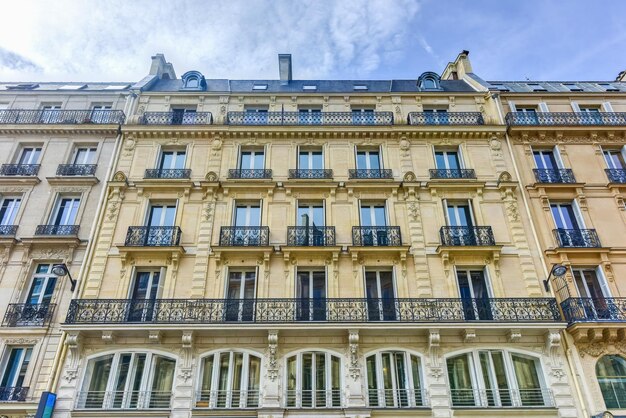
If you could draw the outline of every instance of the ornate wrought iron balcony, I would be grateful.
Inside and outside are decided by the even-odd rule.
[[[475,169],[430,169],[429,171],[431,179],[476,179]]]
[[[329,125],[340,126],[363,125],[393,125],[393,112],[310,112],[233,112],[227,112],[227,124],[232,125],[273,125],[277,126],[286,125]]]
[[[401,246],[402,244],[400,228],[399,226],[354,226],[352,230],[352,240],[354,246]]]
[[[393,179],[393,174],[391,169],[349,169],[349,179]]]
[[[420,112],[410,112],[408,116],[408,121],[409,125],[482,125],[485,123],[481,112]]]
[[[512,408],[553,407],[554,403],[552,391],[546,388],[534,388],[530,389],[451,389],[450,392],[453,407],[471,407],[496,409],[505,408]]]
[[[463,323],[469,321],[513,322],[562,322],[556,300],[552,298],[494,298],[488,299],[434,298],[395,298],[391,299],[355,298],[280,299],[168,299],[146,300],[122,299],[76,299],[71,301],[66,320],[66,324],[120,324],[136,322],[144,322],[170,324],[218,324],[232,322],[250,322],[262,324],[308,322],[357,323],[385,321],[407,323],[440,322]]]
[[[608,178],[611,183],[626,183],[626,170],[624,169],[605,169]]]
[[[22,402],[26,400],[29,389],[29,387],[17,386],[19,387],[0,387],[0,402]]]
[[[21,304],[9,304],[2,323],[2,326],[11,327],[42,327],[49,324],[54,312],[56,305],[48,303],[37,304],[23,303]]]
[[[76,409],[122,410],[166,409],[170,409],[172,391],[122,391],[82,391],[78,392],[75,402]]]
[[[553,231],[558,247],[583,247],[592,248],[601,247],[599,238],[595,229],[554,229]]]
[[[18,225],[0,225],[0,236],[13,236],[17,233]]]
[[[577,183],[573,173],[572,169],[533,169],[533,170],[537,183]]]
[[[622,126],[626,125],[626,112],[601,112],[597,113],[585,112],[538,112],[534,113],[530,112],[509,112],[506,116],[506,123],[510,126],[531,125],[564,126],[596,125],[618,126]]]
[[[189,179],[191,174],[191,169],[146,169],[145,172],[144,178],[149,179]]]
[[[39,164],[3,164],[0,168],[0,175],[7,176],[37,176],[40,166]]]
[[[260,226],[256,227],[250,226],[249,227],[243,226],[223,226],[220,230],[219,246],[269,246],[269,227],[265,226]]]
[[[209,112],[190,112],[186,113],[178,112],[145,112],[140,119],[140,124],[147,125],[207,125],[212,124],[212,114]]]
[[[79,225],[38,225],[36,228],[35,235],[44,235],[67,236],[78,235]]]
[[[56,176],[91,176],[95,175],[97,164],[61,164],[57,167]]]
[[[560,304],[566,319],[569,323],[582,322],[626,322],[626,298],[568,298]]]
[[[287,232],[287,246],[335,246],[335,226],[289,226]]]
[[[272,169],[229,169],[228,177],[231,179],[272,179]]]
[[[124,111],[118,110],[50,110],[9,109],[11,110],[0,110],[0,124],[119,124],[123,124],[125,119]]]
[[[180,242],[180,238],[182,233],[180,227],[176,226],[130,226],[128,229],[124,245],[127,246],[150,247],[155,246],[178,246]]]
[[[294,179],[333,179],[333,173],[332,169],[289,169],[289,178]]]
[[[496,245],[492,229],[490,226],[443,226],[440,230],[441,246],[492,246]]]

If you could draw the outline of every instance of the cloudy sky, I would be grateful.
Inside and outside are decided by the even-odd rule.
[[[489,80],[611,80],[626,67],[626,26],[619,5],[623,0],[566,1],[546,0],[505,1],[499,0],[229,0],[222,1],[166,0],[38,0],[22,0],[4,3],[0,31],[0,81],[137,81],[148,73],[151,55],[162,51],[180,75],[189,70],[199,70],[208,78],[278,78],[277,53],[293,54],[294,79],[347,79],[415,78],[428,69],[438,72],[463,49],[469,50],[475,73]]]

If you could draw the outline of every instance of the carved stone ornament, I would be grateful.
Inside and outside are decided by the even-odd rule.
[[[194,338],[193,331],[183,331],[181,340],[182,348],[181,352],[182,364],[179,373],[179,377],[186,383],[192,376],[193,358],[193,354]]]
[[[349,342],[349,374],[355,382],[359,378],[361,373],[359,363],[358,347],[359,339],[359,335],[358,330],[349,330],[349,334],[348,338]]]
[[[416,181],[416,176],[412,171],[408,171],[410,172],[405,173],[403,180],[406,182],[412,182]]]
[[[552,368],[549,374],[556,380],[559,382],[561,382],[565,376],[566,375],[562,368]]]
[[[498,182],[500,183],[503,182],[510,182],[512,181],[512,177],[510,173],[507,171],[503,171],[499,176]]]
[[[436,381],[438,381],[443,375],[443,371],[441,367],[431,367],[430,370],[429,375]]]
[[[127,178],[125,174],[121,171],[119,171],[115,173],[113,179],[116,182],[126,182]]]
[[[3,341],[8,345],[34,345],[40,342],[40,339],[36,338],[15,337],[17,338],[7,338]]]
[[[591,342],[589,343],[579,344],[578,347],[581,352],[590,355],[594,357],[598,357],[605,353],[606,349],[606,344],[603,342]],[[581,357],[583,356],[585,355],[581,355]]]
[[[559,330],[549,330],[546,334],[546,350],[549,355],[552,362],[553,367],[556,366],[560,366],[559,350],[561,343],[561,336]]]
[[[65,373],[65,378],[68,383],[72,381],[77,377],[78,373],[79,358],[80,354],[81,346],[81,339],[79,333],[68,333],[66,337],[65,341],[68,351],[68,356],[67,365]]]
[[[206,174],[205,179],[210,182],[214,182],[218,181],[218,176],[214,171],[210,171]]]
[[[430,367],[439,367],[439,351],[440,343],[441,339],[440,334],[438,329],[429,329],[429,347]]]
[[[273,383],[278,376],[278,361],[277,357],[278,345],[278,330],[269,330],[268,333],[268,363],[267,372],[269,378]]]

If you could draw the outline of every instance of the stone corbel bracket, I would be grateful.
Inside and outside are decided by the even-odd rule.
[[[359,335],[358,330],[348,330],[349,354],[349,374],[351,378],[355,381],[360,377],[361,373],[359,362],[358,347],[359,349]]]
[[[277,356],[278,348],[278,330],[268,330],[268,362],[267,371],[269,379],[274,382],[278,376],[278,360]]]
[[[181,352],[182,364],[180,370],[179,376],[185,383],[192,377],[193,359],[194,337],[193,331],[183,331],[181,342],[182,348]]]
[[[65,378],[68,383],[72,382],[76,378],[78,374],[79,363],[82,346],[81,335],[77,332],[69,332],[66,337],[65,342],[68,352],[68,357],[67,366],[65,372]]]

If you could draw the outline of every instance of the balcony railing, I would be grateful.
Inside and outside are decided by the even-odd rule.
[[[212,114],[209,112],[188,112],[184,113],[180,112],[145,112],[140,119],[140,124],[147,125],[207,125],[212,124]]]
[[[352,241],[354,246],[401,246],[402,244],[400,228],[399,226],[354,226],[352,232]]]
[[[316,390],[287,390],[285,393],[284,408],[316,408],[320,409],[327,408],[338,408],[342,406],[342,402],[341,389],[337,388],[338,389]]]
[[[601,247],[599,238],[595,229],[554,229],[553,231],[558,247],[571,247],[594,248]]]
[[[566,319],[569,323],[580,322],[626,322],[626,298],[569,298],[561,303],[562,310]]]
[[[48,109],[44,110],[14,109],[8,110],[0,110],[0,124],[119,124],[123,124],[125,119],[124,111],[118,110],[56,110]]]
[[[61,164],[57,167],[56,176],[92,176],[96,174],[97,164]]]
[[[626,183],[626,169],[605,169],[608,178],[611,183]]]
[[[492,229],[490,226],[443,226],[440,230],[441,246],[492,246],[496,245]]]
[[[7,176],[37,176],[40,166],[39,164],[3,164],[0,168],[0,175]]]
[[[191,174],[191,169],[146,169],[145,172],[144,178],[149,179],[189,179]]]
[[[333,179],[333,169],[289,169],[289,178],[294,179]]]
[[[412,408],[428,406],[428,397],[425,389],[418,390],[412,389],[368,389],[368,407],[373,408],[386,408],[390,409],[397,408]]]
[[[40,235],[63,236],[69,236],[78,235],[79,225],[38,225],[35,231],[35,235]]]
[[[37,304],[24,303],[20,304],[9,304],[2,323],[2,326],[9,327],[40,327],[47,326],[51,320],[56,306],[55,304],[45,303]]]
[[[430,169],[429,171],[431,179],[476,179],[475,169]]]
[[[220,246],[269,246],[269,227],[265,226],[252,227],[238,226],[232,226],[228,227],[221,227],[219,243]]]
[[[481,112],[410,112],[408,116],[408,121],[409,125],[482,125],[485,123]]]
[[[589,112],[509,112],[506,116],[506,123],[510,126],[530,125],[565,126],[596,125],[619,126],[626,125],[626,112],[599,112],[595,113]]]
[[[393,125],[393,112],[281,112],[228,112],[227,117],[227,124],[232,125],[329,125],[340,126],[363,125]]]
[[[336,246],[335,233],[335,226],[289,226],[287,232],[287,246]]]
[[[533,169],[535,177],[537,183],[577,183],[573,173],[572,169]]]
[[[462,323],[469,321],[513,323],[524,322],[561,322],[561,317],[555,298],[410,298],[377,299],[373,298],[335,298],[301,299],[278,298],[274,299],[167,299],[145,300],[119,299],[79,299],[71,300],[66,319],[66,324],[120,324],[141,322],[167,324],[201,324],[246,323],[268,324],[309,322],[340,323],[392,322],[397,323],[435,323],[439,322]]]
[[[75,404],[76,409],[100,409],[104,410],[121,409],[131,410],[135,409],[139,410],[146,409],[169,409],[171,401],[172,391],[165,391],[82,391],[77,393]]]
[[[180,242],[180,238],[182,233],[180,227],[176,226],[130,226],[128,229],[124,246],[150,247],[157,246],[178,246]]]
[[[21,402],[25,401],[30,387],[24,387],[20,386],[18,387],[0,387],[0,402]]]
[[[272,179],[272,169],[229,169],[228,178],[233,179]]]
[[[451,398],[453,407],[501,408],[509,407],[516,408],[549,407],[554,406],[553,396],[550,389],[542,388],[536,388],[532,389],[451,389]]]
[[[18,225],[0,225],[0,236],[15,236],[18,228]]]
[[[260,396],[259,390],[214,390],[212,391],[200,391],[196,392],[196,398],[195,407],[198,408],[223,409],[241,409],[258,408]]]
[[[393,179],[393,174],[391,169],[349,169],[349,179]]]

